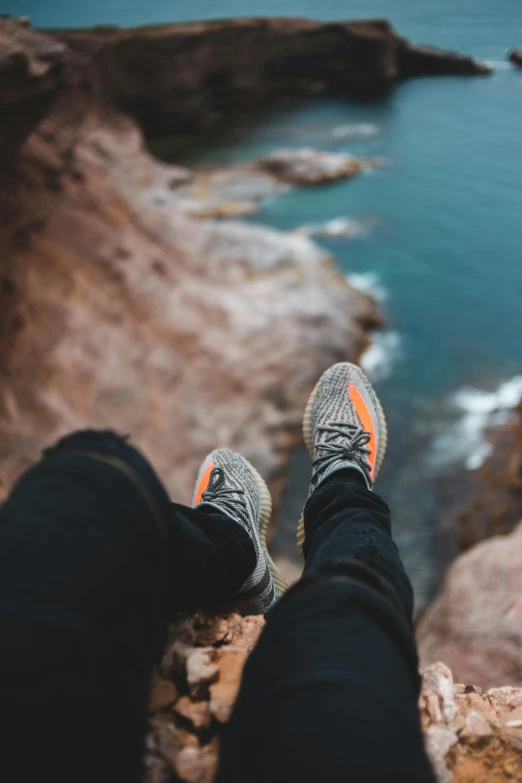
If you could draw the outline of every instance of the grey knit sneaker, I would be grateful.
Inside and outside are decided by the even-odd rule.
[[[227,449],[217,449],[210,453],[201,466],[196,483],[192,505],[196,507],[203,505],[211,505],[241,525],[249,534],[254,544],[256,555],[256,564],[255,569],[233,598],[232,603],[244,614],[265,614],[287,588],[287,584],[268,553],[266,540],[272,505],[271,497],[268,488],[260,475],[250,463],[239,454]]]
[[[309,496],[323,480],[334,472],[346,468],[355,469],[361,473],[369,490],[373,488],[374,481],[382,463],[386,449],[387,433],[385,417],[380,403],[366,375],[355,365],[348,363],[337,363],[327,370],[317,383],[306,406],[303,423],[304,439],[313,461],[313,468]],[[301,554],[305,534],[303,516],[298,525],[297,541]]]

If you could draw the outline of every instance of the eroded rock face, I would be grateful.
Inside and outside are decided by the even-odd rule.
[[[67,48],[64,44],[50,37],[40,35],[31,29],[27,20],[5,18],[0,21],[0,172],[10,161],[12,157],[25,141],[28,135],[48,110],[63,84],[63,79]]]
[[[193,220],[188,213],[181,189],[192,177],[191,171],[158,162],[146,152],[138,126],[110,105],[87,54],[74,55],[69,87],[31,137],[0,191],[2,257],[0,261],[0,497],[45,445],[70,429],[88,426],[111,427],[129,434],[152,460],[174,498],[187,502],[200,460],[218,444],[242,451],[264,474],[278,498],[288,451],[299,431],[302,408],[315,379],[333,361],[356,358],[367,343],[368,330],[382,323],[373,301],[351,288],[329,258],[307,238],[231,221]]]
[[[458,558],[449,568],[440,591],[435,601],[422,618],[418,628],[418,638],[421,661],[424,666],[440,660],[449,666],[458,680],[489,687],[501,682],[522,687],[522,551],[522,524],[510,535],[494,537],[479,544]]]
[[[470,685],[454,684],[451,670],[438,662],[424,671],[420,708],[427,749],[436,773],[438,783],[509,783],[522,778],[522,690],[508,686],[485,691],[481,688]]]
[[[147,740],[145,783],[162,783],[176,778],[189,783],[210,783],[216,770],[219,752],[219,740],[223,725],[228,722],[239,688],[243,667],[266,622],[261,617],[221,616],[216,617],[199,613],[190,618],[182,620],[172,626],[170,638],[160,669],[153,677],[149,702],[150,730]]]
[[[271,105],[279,98],[328,92],[340,95],[367,96],[387,89],[401,79],[422,75],[451,74],[469,75],[487,73],[492,69],[468,57],[425,47],[415,47],[399,36],[385,20],[323,23],[305,19],[253,18],[120,30],[105,30],[102,35],[87,31],[69,39],[76,48],[101,44],[98,60],[104,70],[104,78],[116,103],[138,119],[149,135],[161,135],[179,131],[191,133],[230,126],[232,118],[241,113],[246,121],[258,109]]]

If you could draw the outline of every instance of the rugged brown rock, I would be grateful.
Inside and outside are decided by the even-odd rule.
[[[300,20],[250,20],[125,31],[49,35],[31,31],[26,22],[0,20],[0,108],[10,116],[0,135],[0,243],[0,499],[42,446],[68,430],[85,426],[110,426],[129,433],[153,460],[172,494],[186,501],[200,459],[218,443],[243,450],[278,491],[289,449],[298,431],[302,405],[315,379],[332,361],[356,358],[367,342],[368,331],[382,323],[372,301],[349,287],[327,256],[304,236],[289,235],[228,220],[209,220],[208,215],[236,214],[255,208],[256,198],[222,193],[219,173],[198,197],[199,180],[190,170],[157,162],[145,149],[137,120],[149,135],[219,128],[247,106],[257,110],[277,99],[326,90],[345,95],[361,95],[385,89],[400,79],[428,73],[484,73],[487,69],[471,59],[411,46],[384,22],[324,24]],[[208,781],[215,769],[220,727],[229,717],[244,662],[264,622],[260,619],[197,617],[177,623],[151,694],[151,731],[148,747],[149,780]],[[518,759],[500,730],[492,732],[515,778]],[[257,172],[256,190],[276,186]]]
[[[420,702],[421,715],[426,744],[439,783],[511,783],[522,779],[522,690],[511,686],[496,688],[486,691],[481,688],[463,684],[453,684],[452,672],[440,662],[423,671],[423,684]]]
[[[52,38],[40,35],[31,29],[27,19],[17,20],[7,18],[0,21],[0,173],[15,152],[25,141],[28,135],[48,110],[63,84],[63,75],[66,58],[67,46]]]
[[[198,461],[218,442],[246,452],[276,489],[280,488],[287,451],[298,430],[300,411],[312,382],[330,362],[356,358],[367,342],[367,331],[381,322],[372,301],[347,286],[327,257],[305,238],[232,222],[192,221],[190,216],[238,214],[256,207],[240,197],[233,202],[212,194],[210,206],[191,190],[191,171],[159,163],[145,151],[138,126],[114,107],[114,101],[155,133],[215,126],[247,98],[252,109],[282,96],[298,95],[321,86],[348,94],[381,88],[402,77],[431,72],[481,73],[485,69],[469,58],[417,49],[396,35],[387,22],[324,24],[300,20],[248,20],[126,30],[52,35],[33,32],[26,23],[5,19],[0,22],[0,72],[5,76],[0,93],[11,118],[0,156],[19,152],[3,175],[0,196],[2,256],[0,263],[0,497],[44,444],[71,428],[92,425],[111,426],[130,433],[152,458],[172,494],[186,500]],[[28,131],[47,108],[48,114],[21,150]]]
[[[73,427],[110,426],[130,434],[152,459],[173,496],[186,501],[201,457],[218,443],[242,450],[266,476],[277,496],[289,447],[298,433],[301,410],[312,382],[329,363],[344,358],[355,359],[366,344],[368,330],[382,323],[372,300],[350,288],[328,257],[306,238],[230,221],[193,221],[187,213],[183,187],[193,177],[190,171],[158,162],[146,152],[138,126],[112,106],[89,52],[70,55],[64,90],[4,176],[0,192],[1,240],[4,251],[0,264],[0,432],[1,496],[43,445]],[[33,37],[27,43],[27,60],[33,56]]]
[[[248,117],[256,110],[273,104],[276,99],[321,92],[332,92],[340,95],[365,96],[385,90],[401,79],[422,75],[489,73],[489,67],[468,57],[425,47],[415,47],[399,36],[386,20],[323,23],[305,19],[261,18],[160,26],[125,30],[107,29],[98,34],[87,31],[68,38],[78,48],[99,46],[98,60],[103,69],[105,81],[115,102],[138,119],[149,136],[230,127],[231,121],[239,113]]]
[[[459,679],[486,687],[503,682],[522,686],[522,640],[519,629],[520,621],[519,603],[521,590],[520,567],[522,552],[520,520],[522,516],[522,409],[520,404],[503,423],[490,427],[486,435],[492,446],[492,454],[480,469],[459,475],[457,493],[445,506],[444,515],[457,530],[459,550],[466,552],[449,567],[436,600],[421,619],[417,630],[422,660],[425,665],[441,659],[448,664]]]
[[[449,568],[438,597],[422,618],[418,628],[419,649],[423,666],[441,660],[451,668],[458,679],[485,687],[490,687],[501,682],[522,686],[522,564],[522,528],[520,524],[511,535],[493,537],[477,545],[457,559]]]
[[[211,783],[219,755],[219,739],[223,724],[227,721],[238,691],[243,666],[264,625],[263,618],[217,617],[198,614],[173,625],[170,640],[159,672],[154,678],[151,691],[150,724],[146,761],[146,783],[157,783],[174,780],[176,775],[188,783]],[[439,663],[424,670],[420,707],[427,748],[440,783],[510,783],[522,777],[522,689],[510,687],[495,688],[487,692],[477,687],[453,684],[451,670]]]
[[[172,625],[169,642],[160,668],[153,678],[149,703],[150,730],[147,742],[146,765],[146,783],[157,783],[179,779],[188,783],[210,783],[215,772],[219,753],[219,740],[222,727],[228,720],[238,692],[243,666],[249,653],[253,648],[265,623],[262,617],[212,616],[199,613],[189,618],[181,619]]]

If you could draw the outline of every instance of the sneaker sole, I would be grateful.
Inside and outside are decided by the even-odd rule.
[[[387,444],[387,427],[385,415],[381,404],[372,387],[372,396],[378,417],[380,430],[379,435],[379,445],[375,468],[374,479],[377,477],[385,455]],[[303,419],[303,432],[304,440],[310,455],[313,458],[312,425],[312,411],[317,395],[319,387],[324,377],[331,367],[327,369],[319,379],[312,392],[307,403]],[[305,537],[304,520],[304,515],[302,514],[298,524],[297,533],[297,547],[304,561],[303,549],[302,549]],[[359,372],[359,367],[354,366]]]
[[[254,477],[256,484],[260,500],[260,516],[258,522],[258,529],[261,545],[268,564],[274,582],[277,601],[288,590],[288,584],[279,570],[268,552],[267,543],[267,538],[268,530],[272,509],[272,499],[268,488],[264,480],[256,469],[252,466],[250,462],[243,457],[244,462],[248,467]]]

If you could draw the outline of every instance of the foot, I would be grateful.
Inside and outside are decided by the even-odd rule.
[[[254,544],[256,555],[256,564],[255,569],[231,601],[245,614],[265,614],[286,589],[286,583],[267,551],[266,539],[271,512],[272,502],[268,488],[260,475],[247,460],[239,454],[227,449],[217,449],[210,453],[201,466],[197,479],[192,506],[196,508],[205,505],[210,505],[228,516],[246,530]]]
[[[337,363],[327,370],[316,384],[306,407],[303,423],[304,439],[313,461],[310,495],[322,481],[335,472],[344,469],[354,469],[360,473],[369,489],[373,488],[374,482],[383,460],[386,448],[387,432],[385,417],[380,403],[368,379],[358,366],[348,363]],[[298,530],[298,545],[301,552],[304,539],[304,523],[301,517]]]

